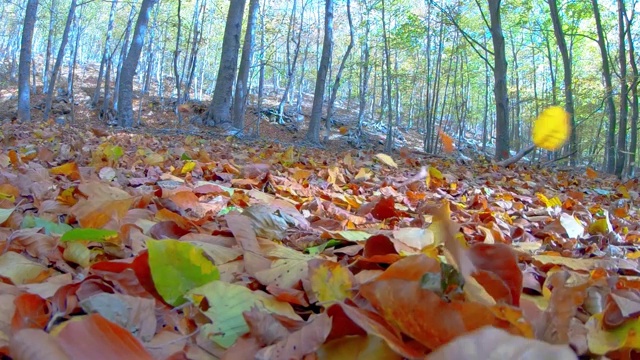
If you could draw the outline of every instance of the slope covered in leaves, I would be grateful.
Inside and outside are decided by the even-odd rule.
[[[577,355],[625,357],[640,349],[640,286],[637,244],[638,238],[637,181],[621,183],[593,172],[554,172],[544,169],[502,168],[489,164],[458,165],[452,160],[431,158],[404,151],[393,156],[355,151],[345,153],[191,137],[169,137],[115,133],[95,128],[5,125],[0,164],[0,352],[15,359],[85,359],[89,358],[182,359],[421,359],[485,359],[499,353],[504,358],[573,358]]]

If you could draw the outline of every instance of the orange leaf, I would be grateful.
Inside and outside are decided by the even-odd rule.
[[[153,359],[138,339],[133,336],[129,331],[97,314],[91,314],[77,321],[69,321],[59,333],[56,338],[64,351],[73,359],[90,359],[94,358],[109,359],[138,359],[142,360],[149,359]]]
[[[50,310],[47,301],[43,299],[39,296],[34,294],[25,293],[18,296],[13,300],[16,307],[11,322],[11,328],[14,333],[21,329],[31,328],[42,329],[47,325],[50,315]]]
[[[596,171],[589,167],[587,167],[586,172],[587,177],[590,179],[596,179],[598,177],[598,173]]]
[[[439,134],[441,138],[443,146],[443,150],[447,153],[452,153],[455,149],[454,139],[450,136],[445,133],[441,130],[439,130]]]

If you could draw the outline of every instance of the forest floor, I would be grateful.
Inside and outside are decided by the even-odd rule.
[[[16,89],[0,89],[0,116],[3,145],[0,160],[0,353],[16,358],[93,358],[106,352],[120,358],[259,359],[421,359],[485,359],[497,355],[515,360],[525,353],[535,358],[574,359],[578,355],[588,357],[631,358],[640,347],[636,334],[640,328],[640,250],[639,181],[621,181],[589,169],[565,171],[519,165],[504,168],[483,160],[462,163],[454,156],[428,156],[407,145],[388,155],[381,154],[380,134],[372,133],[362,148],[354,148],[339,126],[353,127],[353,111],[341,110],[329,143],[319,149],[304,142],[305,126],[295,129],[263,121],[261,128],[262,140],[246,140],[186,121],[182,126],[170,108],[159,108],[153,98],[143,100],[142,126],[131,131],[106,126],[87,105],[90,92],[79,93],[73,123],[65,113],[69,104],[57,101],[51,121],[39,121],[41,95],[34,96],[33,124],[14,122]],[[418,133],[406,135],[407,144],[421,144]],[[90,76],[78,88],[91,88]],[[308,98],[302,112],[310,114]]]

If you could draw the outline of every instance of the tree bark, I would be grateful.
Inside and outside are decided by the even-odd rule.
[[[507,86],[507,65],[505,49],[505,41],[501,25],[501,17],[500,12],[501,0],[488,0],[490,17],[490,29],[494,50],[494,92],[496,108],[496,148],[495,159],[498,161],[509,157],[509,110]]]
[[[328,70],[330,66],[332,57],[333,19],[333,0],[325,0],[325,9],[324,34],[321,59],[319,69],[317,75],[314,93],[314,98],[312,107],[311,118],[306,138],[313,143],[319,143],[320,138],[320,125],[322,114],[323,102],[326,84]]]
[[[337,93],[339,88],[342,75],[344,69],[354,44],[354,39],[353,26],[351,12],[350,0],[346,0],[347,12],[349,27],[350,41],[348,45],[339,67],[330,96],[329,101],[327,106],[326,125],[326,130],[325,141],[328,141],[330,134],[331,125],[331,121],[333,114],[334,105],[337,97]]]
[[[608,124],[608,129],[606,141],[606,169],[608,173],[613,173],[615,169],[615,141],[616,119],[616,111],[612,93],[613,93],[613,87],[608,55],[603,29],[601,23],[601,19],[597,0],[592,0],[592,4],[596,26],[600,51],[602,62],[602,70],[606,88],[605,101],[607,110]]]
[[[248,17],[243,46],[236,84],[235,96],[233,104],[233,123],[234,127],[242,131],[244,128],[246,104],[249,86],[248,85],[249,73],[251,65],[251,61],[253,56],[253,48],[255,36],[255,24],[259,7],[259,0],[250,0]]]
[[[570,155],[570,165],[573,166],[577,165],[577,136],[575,118],[574,113],[575,113],[573,100],[572,83],[572,69],[571,61],[557,7],[556,0],[548,0],[550,12],[557,44],[562,57],[564,74],[565,109],[569,115],[572,129],[571,132],[568,151]]]
[[[30,69],[32,58],[32,46],[33,34],[36,20],[38,0],[28,0],[25,15],[23,26],[20,53],[18,76],[18,120],[23,122],[31,120],[30,111],[30,88],[29,84],[30,76]]]
[[[144,44],[144,40],[147,30],[147,26],[150,15],[150,11],[153,6],[158,0],[143,0],[141,6],[134,30],[133,39],[130,48],[122,66],[119,91],[117,95],[119,104],[118,109],[118,119],[120,126],[127,128],[133,127],[133,80],[140,56]]]
[[[77,2],[76,0],[72,0],[64,29],[60,46],[55,63],[51,77],[47,94],[44,113],[44,120],[46,121],[48,118],[51,110],[53,95],[55,88],[55,84],[63,61],[65,49],[69,37],[69,33],[72,21],[74,17]]]
[[[107,32],[105,42],[105,46],[103,52],[102,59],[100,65],[98,77],[96,87],[93,95],[91,104],[94,106],[96,105],[99,99],[101,90],[101,84],[103,77],[105,67],[108,60],[109,54],[109,50],[110,40],[112,35],[116,9],[117,0],[115,0],[112,2],[107,28]]]
[[[635,176],[635,162],[637,154],[638,125],[639,109],[638,86],[639,77],[634,45],[631,31],[627,31],[627,39],[629,43],[629,56],[632,75],[632,80],[630,88],[631,96],[631,127],[630,151],[629,160],[629,176]],[[625,12],[627,28],[631,30],[631,21]]]
[[[628,93],[627,76],[627,64],[626,53],[625,30],[624,17],[625,9],[624,0],[617,0],[618,5],[619,35],[619,55],[618,53],[620,70],[620,110],[618,136],[617,149],[617,154],[615,170],[616,175],[621,176],[625,167],[627,148],[626,144],[628,105],[627,100]]]
[[[238,60],[243,15],[245,4],[245,0],[231,0],[230,3],[227,17],[221,52],[221,59],[212,100],[207,113],[207,118],[205,122],[209,125],[214,125],[231,122],[231,107],[233,84],[236,77],[236,71]]]

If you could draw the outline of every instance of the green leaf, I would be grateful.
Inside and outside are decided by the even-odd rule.
[[[218,269],[204,254],[203,249],[191,243],[169,239],[164,240],[147,240],[147,244],[149,256],[149,265],[153,281],[158,292],[166,302],[174,306],[182,305],[185,301],[184,294],[190,290],[220,278]]]
[[[4,223],[11,215],[15,209],[15,206],[14,208],[6,209],[0,209],[0,224]]]
[[[60,239],[60,241],[66,242],[71,241],[86,241],[103,242],[107,242],[118,237],[118,232],[111,230],[102,229],[82,228],[75,228],[64,233]]]
[[[180,158],[180,160],[192,160],[192,159],[187,152],[186,152],[182,153],[182,154]]]
[[[22,220],[21,228],[34,228],[39,227],[43,228],[46,235],[55,234],[64,234],[69,231],[73,229],[70,225],[63,223],[55,223],[45,219],[28,215]]]
[[[116,161],[120,159],[124,154],[124,149],[120,146],[113,146],[111,147],[107,147],[104,152],[110,160]]]
[[[334,239],[330,239],[330,240],[322,244],[315,246],[309,247],[304,250],[304,252],[309,254],[312,255],[316,255],[321,253],[327,248],[334,247],[338,245],[342,244],[342,241]]]
[[[202,286],[191,290],[185,295],[189,300],[198,306],[205,297],[210,307],[203,313],[212,320],[212,324],[202,325],[201,330],[205,336],[224,348],[230,347],[242,335],[250,330],[243,316],[243,312],[248,311],[253,307],[290,318],[296,320],[301,319],[294,311],[290,304],[278,301],[272,296],[261,291],[252,291],[244,286],[218,281],[214,281]]]

